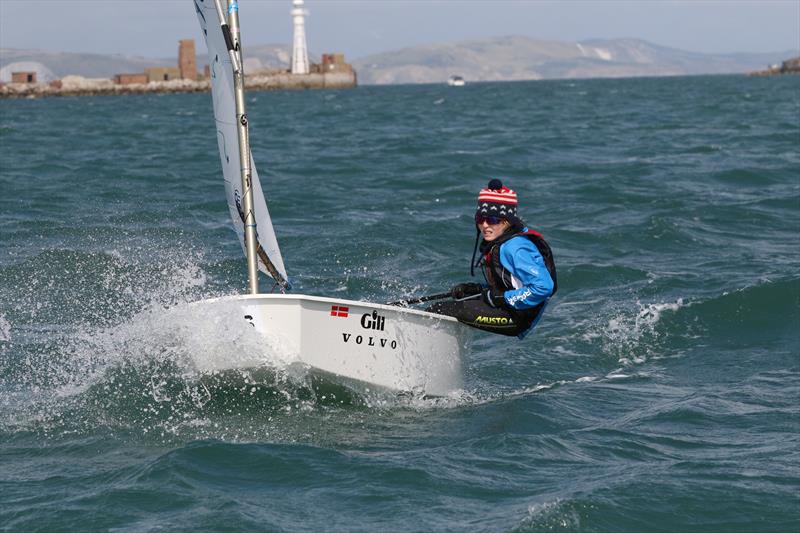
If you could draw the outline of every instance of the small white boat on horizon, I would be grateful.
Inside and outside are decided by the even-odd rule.
[[[451,76],[450,76],[447,82],[448,86],[460,87],[465,85],[465,81],[463,77],[455,75]]]

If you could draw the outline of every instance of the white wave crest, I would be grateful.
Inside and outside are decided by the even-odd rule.
[[[560,498],[556,498],[555,500],[547,502],[533,504],[528,507],[527,514],[518,527],[522,529],[544,530],[569,529],[579,528],[581,524],[580,516],[576,510],[571,508]]]
[[[0,314],[0,341],[5,341],[7,342],[11,340],[11,325],[10,323],[3,314]]]
[[[672,312],[689,305],[680,297],[675,303],[651,303],[647,304],[637,301],[638,311],[634,314],[621,314],[611,318],[603,329],[593,335],[601,338],[606,352],[616,355],[620,364],[626,366],[644,363],[649,355],[653,353],[653,341],[659,336],[656,327],[664,313],[668,311]]]

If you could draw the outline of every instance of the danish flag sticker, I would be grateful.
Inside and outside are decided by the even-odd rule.
[[[337,317],[348,317],[349,307],[344,306],[332,305],[331,307],[330,316]]]

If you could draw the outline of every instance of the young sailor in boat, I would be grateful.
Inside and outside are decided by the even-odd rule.
[[[452,301],[439,302],[429,307],[428,311],[455,317],[461,322],[479,329],[499,334],[524,338],[538,323],[550,298],[557,290],[556,270],[551,250],[544,238],[537,232],[528,228],[517,215],[517,194],[497,179],[491,179],[487,188],[480,190],[475,221],[478,232],[476,236],[476,251],[479,235],[481,257],[476,264],[474,251],[470,271],[474,275],[474,266],[482,267],[486,284],[462,283],[454,286],[451,290]]]

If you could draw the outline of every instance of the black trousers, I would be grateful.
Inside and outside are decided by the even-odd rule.
[[[429,312],[455,317],[458,321],[481,330],[508,336],[516,336],[527,329],[531,322],[520,323],[517,317],[509,309],[492,307],[480,298],[460,301],[444,301],[435,303],[425,310]]]

